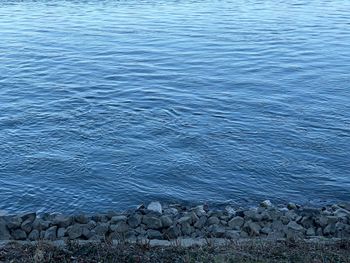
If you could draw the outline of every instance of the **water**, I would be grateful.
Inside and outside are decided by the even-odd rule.
[[[73,212],[78,210],[87,212],[129,208],[147,201],[223,204],[252,204],[267,198],[275,202],[319,203],[350,200],[350,1],[263,0],[141,1],[3,1],[0,7],[0,209],[15,212],[32,210]]]

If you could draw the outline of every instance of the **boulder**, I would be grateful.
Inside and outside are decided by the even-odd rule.
[[[218,225],[220,223],[220,219],[219,221],[218,217],[214,216],[210,216],[212,217],[209,217],[207,221],[207,225]]]
[[[9,229],[8,231],[6,220],[0,217],[0,240],[9,240],[11,236],[10,233]]]
[[[127,220],[127,224],[128,223],[130,227],[135,228],[139,226],[141,224],[142,220],[142,215],[138,213],[135,213],[131,214]]]
[[[21,229],[17,229],[13,231],[12,234],[12,238],[16,240],[26,240],[27,236],[26,232],[23,230]]]
[[[188,236],[191,235],[191,234],[193,231],[194,230],[189,223],[190,222],[185,222],[181,224],[181,231],[184,236]]]
[[[94,229],[94,233],[95,231],[96,235],[101,236],[106,236],[104,235],[108,232],[109,228],[109,225],[110,227],[109,223],[105,223],[99,222],[101,223],[97,223],[97,225]]]
[[[258,236],[260,234],[261,226],[257,223],[252,221],[248,221],[250,222],[247,222],[244,226],[245,231],[251,236]]]
[[[62,227],[58,229],[57,232],[57,238],[63,238],[65,236],[66,230],[64,227]]]
[[[89,218],[87,216],[83,214],[79,214],[79,215],[74,216],[75,223],[76,222],[80,224],[87,224],[89,222]]]
[[[41,230],[45,230],[50,227],[50,222],[48,221],[44,221],[44,220],[40,218],[36,218],[33,223],[32,225],[34,229],[41,231]]]
[[[273,206],[272,202],[270,200],[266,200],[262,202],[261,201],[260,206],[264,208],[268,208]]]
[[[111,224],[117,224],[119,222],[126,222],[127,220],[127,216],[123,215],[119,215],[117,216],[113,216],[110,221]]]
[[[25,231],[28,235],[30,233],[32,229],[32,225],[33,221],[32,222],[31,218],[30,218],[26,219],[26,220],[22,222],[21,227],[21,229]]]
[[[200,217],[199,217],[198,221],[194,224],[194,227],[198,229],[202,229],[205,225],[207,221],[207,217],[204,215]]]
[[[170,228],[165,231],[165,237],[168,239],[175,239],[180,236],[181,236],[181,230],[179,226],[175,225],[176,226],[171,226]]]
[[[162,226],[166,228],[171,226],[173,223],[173,221],[171,217],[169,216],[163,215],[165,216],[163,216],[160,218],[162,223]]]
[[[49,240],[56,240],[57,238],[57,226],[53,226],[49,228],[45,231],[44,239]]]
[[[21,215],[20,216],[23,222],[24,221],[28,220],[32,222],[34,221],[36,217],[36,213],[34,212],[30,212],[32,213],[25,213]]]
[[[147,229],[147,237],[150,239],[163,239],[163,236],[161,232],[153,229],[149,229],[148,231]]]
[[[8,218],[7,219],[7,227],[10,231],[11,230],[15,229],[20,228],[21,225],[23,221],[21,217],[17,216],[13,216]]]
[[[159,213],[160,214],[162,214],[162,207],[160,203],[161,202],[152,202],[147,206],[147,210],[148,210]]]
[[[32,230],[28,236],[28,239],[31,241],[35,241],[39,240],[40,236],[40,234],[39,230],[35,229],[33,230]]]
[[[127,232],[129,229],[129,227],[127,223],[123,221],[120,221],[115,224],[110,225],[110,228],[112,232],[116,232],[121,233]]]
[[[73,218],[69,216],[58,214],[60,215],[56,215],[53,220],[53,224],[58,226],[59,227],[63,227],[65,228],[71,225],[73,221]]]
[[[83,232],[83,228],[81,224],[76,224],[69,226],[66,230],[66,232],[70,239],[76,239],[82,236]]]
[[[148,229],[158,229],[162,228],[162,223],[160,219],[160,218],[152,216],[146,215],[144,215],[142,219],[142,223],[146,225]]]
[[[237,216],[233,218],[228,222],[228,225],[230,229],[238,230],[243,226],[244,222],[244,218],[240,217],[241,216]]]

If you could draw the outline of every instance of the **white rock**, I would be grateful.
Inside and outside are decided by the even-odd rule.
[[[269,208],[267,207],[272,207],[273,206],[270,200],[266,200],[264,201],[259,205],[262,207]]]
[[[148,210],[160,213],[161,215],[162,211],[162,207],[161,205],[158,201],[156,202],[151,202],[147,207]]]

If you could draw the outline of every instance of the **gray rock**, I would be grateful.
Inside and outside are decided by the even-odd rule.
[[[244,211],[244,218],[248,220],[252,220],[256,222],[260,221],[262,218],[261,214],[256,210],[246,210],[248,211]]]
[[[236,210],[230,206],[226,206],[225,209],[225,210],[229,216],[230,219],[232,217],[235,216],[236,212]]]
[[[170,228],[165,231],[165,237],[168,239],[175,239],[181,235],[181,228],[180,230],[179,226],[175,225],[176,226],[171,226]]]
[[[192,219],[191,216],[184,216],[180,218],[177,220],[177,223],[181,224],[186,223],[192,224],[190,223],[192,223]]]
[[[45,231],[44,239],[49,240],[56,240],[57,238],[57,226],[53,226],[49,228]]]
[[[161,217],[162,226],[166,228],[171,226],[173,223],[173,221],[171,217],[169,216],[164,215],[164,216]]]
[[[245,231],[251,236],[258,236],[260,232],[261,228],[260,225],[255,222],[251,221],[250,221],[248,222],[244,225],[244,227]]]
[[[156,230],[150,229],[148,230],[147,231],[147,235],[149,239],[163,239],[163,236],[161,232]]]
[[[240,217],[241,216],[237,216],[233,218],[228,222],[228,225],[231,230],[232,229],[238,230],[243,226],[244,222],[244,218]]]
[[[330,224],[336,224],[334,223],[338,222],[338,217],[336,216],[320,216],[322,217],[318,218],[318,223],[321,227],[325,227]]]
[[[260,203],[261,208],[262,207],[267,208],[274,206],[273,205],[270,200],[266,200]]]
[[[92,234],[87,225],[87,224],[83,225],[82,226],[82,237],[85,239],[89,239],[92,235]]]
[[[297,209],[297,207],[295,203],[289,202],[291,203],[288,203],[287,207],[289,210],[293,210]]]
[[[178,210],[176,208],[170,207],[172,208],[168,208],[164,210],[164,214],[167,215],[176,216],[178,214]]]
[[[74,219],[77,223],[82,224],[87,224],[89,222],[89,218],[85,215],[84,214],[81,214],[74,216]]]
[[[342,208],[338,208],[340,209],[337,209],[334,213],[335,216],[340,217],[350,217],[350,211],[347,210]]]
[[[147,210],[153,211],[158,213],[161,214],[162,214],[162,207],[160,203],[161,202],[152,202],[147,206]]]
[[[97,223],[97,225],[94,229],[94,232],[97,234],[95,235],[102,236],[106,236],[104,235],[108,232],[109,228],[109,223],[104,223],[100,222],[102,223]]]
[[[272,229],[268,226],[263,227],[260,231],[261,233],[267,235],[271,233],[272,231]]]
[[[142,223],[146,225],[148,228],[153,229],[158,229],[162,228],[162,223],[160,219],[156,217],[147,215],[144,215],[142,219]]]
[[[63,227],[65,228],[71,225],[73,221],[72,217],[71,217],[64,215],[58,214],[60,215],[56,215],[53,220],[53,224],[58,226],[59,227]]]
[[[307,228],[307,229],[312,227],[314,226],[314,222],[312,218],[308,216],[304,216],[300,221],[300,223],[303,227]]]
[[[76,224],[69,226],[66,230],[66,232],[70,239],[76,239],[82,236],[83,232],[83,229],[81,224]]]
[[[112,232],[116,232],[121,233],[127,232],[129,229],[129,227],[127,223],[123,221],[119,221],[118,223],[110,225],[110,228]]]
[[[32,222],[34,221],[36,217],[36,213],[34,212],[30,212],[32,213],[27,213],[23,214],[20,216],[22,220],[23,221],[24,221],[28,220]]]
[[[12,234],[13,239],[18,240],[24,240],[28,237],[27,236],[26,232],[21,229],[17,229],[13,231]]]
[[[248,238],[249,236],[249,234],[245,231],[240,231],[240,237],[243,238]]]
[[[181,231],[184,236],[188,236],[191,235],[191,234],[193,231],[194,230],[188,222],[185,222],[181,224]]]
[[[18,228],[20,228],[21,225],[23,221],[21,217],[15,216],[8,218],[7,221],[7,228],[10,230]]]
[[[215,216],[210,216],[212,217],[208,218],[207,223],[207,225],[210,225],[208,226],[212,225],[216,225],[220,223],[220,220]]]
[[[32,222],[31,218],[30,218],[26,219],[26,220],[22,222],[21,227],[21,229],[25,231],[28,235],[30,233],[32,229],[32,225],[33,221]]]
[[[224,237],[226,232],[224,228],[218,225],[211,225],[208,229],[209,233],[210,231],[211,236],[215,237],[216,238],[222,238]]]
[[[90,230],[94,229],[97,225],[97,224],[94,220],[90,220],[87,224],[87,228]]]
[[[295,212],[294,210],[289,210],[291,211],[287,211],[285,214],[285,216],[288,220],[289,221],[294,221],[296,220],[298,216]]]
[[[315,236],[316,234],[316,232],[314,228],[312,227],[311,227],[307,229],[306,234],[308,236]]]
[[[9,240],[11,236],[9,231],[6,225],[7,225],[6,220],[0,217],[0,240]]]
[[[127,221],[127,217],[124,215],[119,215],[117,216],[113,216],[111,219],[110,223],[113,224],[117,224],[119,222],[125,222]]]
[[[202,205],[195,207],[193,210],[196,215],[200,218],[201,216],[205,216],[206,215],[206,211],[204,210],[204,206]]]
[[[32,241],[36,241],[39,240],[40,236],[40,234],[39,230],[33,229],[35,230],[32,230],[28,236],[28,239]]]
[[[142,215],[138,213],[134,213],[130,215],[127,221],[130,227],[135,228],[139,226],[141,224],[142,220]]]
[[[33,223],[32,225],[34,229],[41,231],[39,230],[45,230],[49,228],[50,224],[50,222],[46,221],[44,221],[44,220],[40,218],[36,218]]]
[[[337,222],[335,225],[336,230],[335,231],[336,236],[339,238],[349,238],[350,236],[350,226],[349,224],[345,224],[340,222]]]
[[[289,229],[295,231],[303,231],[306,229],[302,228],[304,227],[300,225],[294,221],[290,221],[292,222],[289,222],[287,226],[288,228]]]
[[[328,224],[324,229],[323,232],[325,236],[327,236],[334,235],[336,231],[335,223],[330,223],[332,224]]]
[[[58,229],[57,232],[57,238],[61,238],[65,236],[66,230],[64,227],[62,227]]]
[[[207,221],[207,218],[204,214],[203,217],[202,215],[194,225],[194,227],[198,229],[202,229],[205,225]]]

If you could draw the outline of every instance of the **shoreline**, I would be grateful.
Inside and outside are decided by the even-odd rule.
[[[176,204],[164,205],[158,202],[151,202],[147,207],[142,205],[136,209],[122,212],[111,211],[92,215],[78,214],[74,215],[29,213],[14,215],[0,216],[0,241],[53,241],[62,240],[63,242],[85,240],[96,242],[124,241],[133,242],[160,240],[159,244],[169,244],[173,241],[181,239],[203,240],[208,239],[221,239],[233,241],[248,239],[285,240],[338,239],[350,239],[350,203],[333,204],[322,207],[305,207],[290,203],[285,206],[275,206],[269,200],[265,200],[258,207],[236,208],[229,206],[218,209],[212,209],[205,205],[189,207]]]

